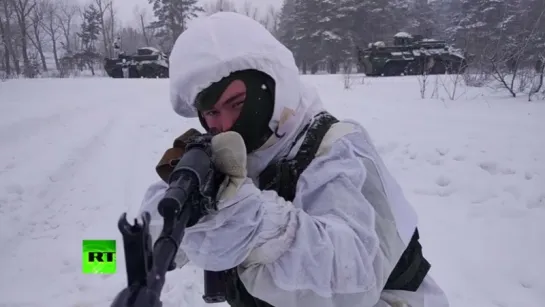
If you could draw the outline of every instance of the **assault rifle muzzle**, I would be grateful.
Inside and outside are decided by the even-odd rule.
[[[176,267],[174,260],[184,234],[185,228],[195,223],[201,217],[208,213],[217,209],[215,197],[224,175],[216,171],[211,160],[210,135],[199,135],[188,142],[185,153],[180,159],[169,178],[169,186],[163,198],[158,205],[158,210],[164,221],[163,228],[159,237],[152,246],[151,237],[149,233],[150,214],[146,211],[141,215],[142,223],[135,219],[134,225],[129,224],[124,213],[120,217],[118,227],[123,237],[123,243],[126,263],[127,287],[118,293],[111,306],[116,307],[163,307],[160,298],[161,292],[164,285],[166,272],[172,270]],[[226,300],[217,292],[212,295],[214,302]],[[214,272],[205,272],[205,276]],[[205,292],[210,287],[205,286]],[[206,294],[203,298],[207,301]]]

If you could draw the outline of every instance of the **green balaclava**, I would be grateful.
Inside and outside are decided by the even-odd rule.
[[[235,80],[239,80],[243,81],[246,87],[246,97],[240,115],[230,130],[239,133],[242,137],[245,143],[248,154],[262,146],[273,133],[269,127],[269,123],[272,117],[274,109],[274,101],[275,83],[273,79],[265,73],[255,70],[241,70],[233,73],[217,82],[200,92],[197,96],[195,104],[199,114],[199,119],[203,127],[209,132],[216,133],[210,130],[202,116],[202,112],[210,109],[214,106],[228,86]]]

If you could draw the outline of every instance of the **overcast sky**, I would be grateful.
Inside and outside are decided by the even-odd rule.
[[[114,6],[117,10],[118,18],[120,18],[125,26],[136,21],[134,10],[137,6],[142,9],[147,9],[149,12],[150,19],[152,16],[151,6],[148,0],[113,0]],[[246,1],[250,1],[255,8],[259,8],[263,11],[266,10],[269,5],[273,5],[277,8],[280,8],[283,0],[231,0],[238,6],[242,7]],[[215,2],[215,0],[199,0],[200,4],[202,5],[208,2]],[[77,0],[81,3],[87,3],[94,2],[94,0]]]

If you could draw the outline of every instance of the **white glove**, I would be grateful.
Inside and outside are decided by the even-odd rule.
[[[217,169],[227,176],[221,185],[218,192],[217,198],[220,203],[220,205],[235,196],[237,191],[247,178],[247,156],[245,144],[240,134],[232,131],[228,131],[219,134],[213,137],[211,142],[212,154],[212,160]]]

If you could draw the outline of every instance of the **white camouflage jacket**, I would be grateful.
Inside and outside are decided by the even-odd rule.
[[[334,125],[324,139],[317,156],[299,178],[294,202],[287,202],[272,191],[260,191],[255,185],[258,175],[270,162],[283,156],[294,156],[298,146],[287,152],[289,146],[302,127],[318,112],[324,110],[315,90],[302,82],[292,54],[258,23],[242,15],[223,12],[197,20],[177,40],[170,58],[171,101],[175,111],[183,117],[197,117],[193,102],[199,90],[237,70],[257,69],[269,74],[276,82],[274,114],[269,126],[283,138],[273,136],[263,147],[248,156],[249,177],[239,190],[236,199],[215,214],[205,217],[196,225],[187,229],[178,254],[177,263],[181,266],[190,261],[206,270],[223,270],[238,266],[239,276],[250,294],[277,307],[304,306],[329,307],[447,307],[448,303],[444,293],[428,274],[418,291],[383,290],[388,277],[411,238],[417,224],[417,215],[405,198],[401,189],[383,163],[364,128],[358,122],[342,121]],[[160,181],[150,186],[145,195],[141,210],[152,213],[152,233],[155,240],[162,227],[162,220],[157,211],[157,205],[168,185]]]

